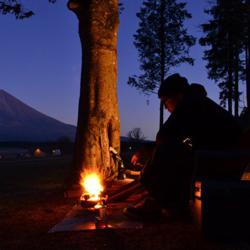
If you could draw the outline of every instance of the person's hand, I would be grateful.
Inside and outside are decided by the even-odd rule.
[[[140,158],[138,154],[134,154],[131,159],[131,161],[132,165],[140,169],[144,167],[144,165],[140,162]]]
[[[131,163],[134,165],[137,165],[139,158],[137,154],[134,154],[131,159]]]

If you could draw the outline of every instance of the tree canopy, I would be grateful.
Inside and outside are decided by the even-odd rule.
[[[240,93],[239,90],[239,82],[245,80],[246,76],[246,68],[247,64],[246,59],[248,38],[249,20],[249,8],[246,7],[247,1],[241,0],[217,0],[216,2],[212,3],[210,8],[204,11],[212,17],[208,22],[202,25],[202,29],[205,35],[200,40],[200,45],[208,47],[205,51],[203,58],[207,61],[208,77],[214,80],[220,89],[220,98],[221,104],[225,107],[227,106],[228,110],[238,116],[239,110]]]
[[[185,20],[190,19],[192,15],[185,9],[186,3],[173,0],[144,0],[143,5],[137,15],[139,19],[139,26],[134,37],[134,44],[138,51],[140,64],[140,68],[142,72],[140,76],[135,75],[129,77],[128,84],[134,87],[145,94],[148,95],[155,92],[159,87],[172,68],[182,63],[186,63],[193,64],[194,60],[189,55],[189,48],[195,44],[195,38],[191,35],[189,35],[187,30],[184,26]],[[162,108],[160,122],[162,125],[163,110]]]
[[[3,0],[1,1],[0,2],[0,14],[7,15],[7,14],[11,14],[15,16],[17,20],[18,19],[23,19],[28,18],[34,15],[34,13],[32,10],[26,9],[26,7],[18,0]],[[57,0],[48,0],[48,2],[53,3],[57,2],[55,1]]]
[[[11,14],[15,16],[17,20],[18,19],[23,19],[28,18],[34,15],[34,13],[32,10],[26,9],[26,7],[18,0],[3,0],[1,1],[0,2],[0,14],[7,15],[7,14]],[[124,5],[121,3],[119,3],[119,7],[120,13],[124,10]],[[48,2],[53,3],[54,3],[58,0],[48,0]]]
[[[189,48],[194,45],[195,41],[194,37],[188,34],[187,30],[184,26],[184,20],[191,18],[191,14],[185,10],[186,3],[178,3],[174,0],[147,0],[143,2],[143,6],[137,16],[139,19],[139,27],[134,37],[134,44],[138,51],[141,65],[142,75],[130,77],[128,83],[147,94],[154,92],[156,88],[158,88],[161,83],[161,74],[164,73],[164,78],[171,68],[185,62],[193,64],[193,60],[189,55]],[[164,63],[164,72],[161,71],[161,64]],[[162,63],[161,58],[162,54],[164,54],[164,60]],[[161,14],[163,19],[161,21]]]

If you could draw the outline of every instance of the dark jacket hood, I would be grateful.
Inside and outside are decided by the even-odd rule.
[[[203,97],[203,98],[207,96],[207,93],[204,87],[205,86],[200,85],[202,84],[193,83],[189,86],[188,93],[189,94],[193,96],[199,97]]]

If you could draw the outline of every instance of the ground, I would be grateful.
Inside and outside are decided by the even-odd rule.
[[[242,242],[232,242],[228,243],[202,239],[199,230],[191,224],[180,223],[175,222],[167,224],[161,224],[150,225],[143,229],[138,230],[96,231],[47,234],[48,230],[62,219],[75,203],[64,198],[63,193],[63,186],[64,180],[69,168],[71,159],[67,157],[50,158],[33,160],[17,160],[0,161],[0,250],[21,249],[25,250],[32,249],[51,249],[55,250],[78,249],[90,250],[99,249],[134,249],[138,250],[143,249],[220,249],[224,250],[246,249],[250,249],[249,244]]]

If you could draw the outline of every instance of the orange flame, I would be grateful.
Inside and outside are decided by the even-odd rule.
[[[102,183],[101,185],[101,180],[100,175],[99,177],[97,173],[92,173],[88,174],[83,174],[81,180],[81,186],[83,187],[84,191],[88,193],[90,196],[90,200],[94,200],[92,201],[98,200],[100,199],[100,195],[101,193],[104,189]]]

